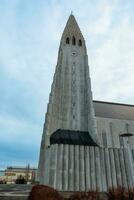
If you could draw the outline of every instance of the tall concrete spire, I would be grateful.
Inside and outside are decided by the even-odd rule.
[[[41,167],[43,164],[43,152],[45,147],[49,145],[49,140],[51,135],[58,129],[76,130],[83,131],[88,131],[91,136],[95,139],[97,134],[92,97],[91,86],[89,74],[88,58],[86,48],[85,41],[78,25],[74,16],[71,14],[68,20],[63,33],[60,44],[57,63],[50,95],[47,110],[42,140],[40,159]]]
[[[74,35],[84,39],[83,37],[80,29],[74,16],[75,15],[70,14],[72,15],[70,15],[64,30],[63,33],[62,38],[67,36],[70,37],[68,36],[73,36]]]
[[[73,15],[70,15],[61,39],[57,64],[51,91],[50,96],[46,117],[45,130],[47,135],[49,136],[55,131],[60,128],[61,129],[79,130],[84,131],[89,131],[92,136],[95,132],[95,127],[93,126],[94,116],[92,102],[92,98],[91,87],[90,83],[88,61],[86,49],[85,42],[79,27]]]

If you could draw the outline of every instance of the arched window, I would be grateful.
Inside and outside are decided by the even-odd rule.
[[[75,45],[76,44],[76,40],[74,36],[73,36],[72,40],[72,44]]]
[[[66,40],[66,44],[69,44],[69,38],[67,36]]]
[[[82,42],[83,41],[79,40],[78,45],[81,46],[82,46]]]

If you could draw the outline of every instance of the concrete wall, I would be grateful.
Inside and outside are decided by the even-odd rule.
[[[55,188],[60,191],[83,191],[91,189],[95,190],[96,188],[100,191],[106,191],[110,187],[115,186],[113,187],[122,186],[129,187],[129,188],[134,186],[134,181],[132,176],[132,172],[130,168],[131,165],[134,173],[134,169],[133,167],[134,163],[132,159],[132,162],[130,166],[130,161],[129,153],[128,149],[109,148],[91,147],[87,146],[55,144],[46,149],[45,154],[46,157],[45,162],[46,170],[44,167],[44,174],[42,174],[42,178],[41,183],[49,185]],[[130,152],[132,152],[134,157],[134,150]]]
[[[130,147],[134,149],[134,136],[133,136],[129,138],[124,138],[124,140],[121,136],[120,138],[120,134],[127,133],[125,132],[134,133],[134,121],[130,120],[113,119],[111,118],[96,117],[97,122],[97,126],[98,132],[99,142],[101,146],[110,147],[120,148],[121,147],[125,147],[127,139],[130,145]]]

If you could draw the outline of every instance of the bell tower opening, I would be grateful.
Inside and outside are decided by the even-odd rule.
[[[82,43],[81,38],[78,43],[79,46],[82,46]]]
[[[72,40],[72,44],[75,45],[76,45],[76,40],[74,36],[73,36]]]
[[[67,37],[66,40],[66,44],[69,44],[70,40],[69,42],[69,37]]]

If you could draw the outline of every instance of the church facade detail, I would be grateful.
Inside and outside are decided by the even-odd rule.
[[[41,144],[40,153],[38,175],[40,184],[50,185],[60,191],[86,191],[90,189],[96,190],[105,191],[110,187],[124,186],[130,188],[134,187],[134,145],[133,141],[128,144],[130,140],[129,138],[134,130],[134,106],[112,103],[96,101],[92,100],[91,82],[89,74],[88,57],[84,38],[76,21],[74,16],[71,14],[68,20],[61,39],[58,55],[58,58],[48,103]]]

